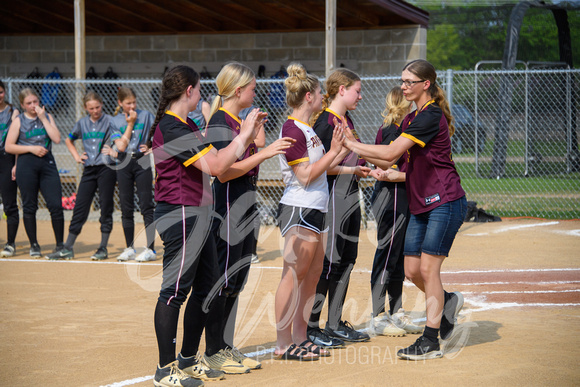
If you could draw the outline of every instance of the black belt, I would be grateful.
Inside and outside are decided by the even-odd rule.
[[[254,186],[256,186],[257,185],[258,177],[259,176],[256,175],[252,176],[247,176],[247,180]]]
[[[129,154],[133,160],[134,159],[137,160],[144,156],[144,153],[142,152],[134,152]]]

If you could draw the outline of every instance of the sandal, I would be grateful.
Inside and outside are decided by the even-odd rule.
[[[289,346],[285,353],[275,356],[275,359],[280,360],[287,360],[308,361],[313,361],[319,359],[319,355],[311,353],[305,348],[300,347],[295,344],[291,344],[293,345]]]
[[[301,345],[300,343],[300,347],[306,350],[310,353],[317,355],[321,357],[327,357],[331,356],[330,352],[326,349],[313,343],[311,340],[307,339]]]

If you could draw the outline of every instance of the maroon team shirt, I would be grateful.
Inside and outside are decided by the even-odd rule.
[[[213,114],[209,122],[206,136],[207,136],[209,142],[218,150],[222,149],[228,146],[240,133],[241,120],[230,112],[223,108],[221,108]],[[251,156],[256,153],[258,149],[254,141],[246,149],[244,153],[239,160],[243,160]],[[246,173],[245,176],[258,176],[259,166],[257,165]]]
[[[401,126],[402,130],[402,136],[411,140],[416,144],[407,151],[406,187],[408,196],[410,212],[415,215],[427,212],[443,204],[459,199],[466,195],[460,184],[460,178],[452,158],[448,124],[445,116],[439,106],[430,100],[419,113],[413,112],[406,116]]]
[[[152,141],[152,146],[155,163],[156,174],[155,189],[155,201],[178,205],[199,206],[213,205],[213,201],[209,175],[204,173],[192,165],[211,150],[212,146],[204,143],[204,138],[199,131],[195,123],[188,117],[186,122],[168,110],[160,121],[155,131]]]

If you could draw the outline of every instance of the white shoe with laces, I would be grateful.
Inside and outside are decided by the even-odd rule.
[[[123,261],[134,260],[136,256],[136,252],[134,248],[130,247],[124,249],[123,253],[120,254],[117,259],[119,261]]]
[[[148,248],[144,248],[146,249],[135,258],[136,261],[139,262],[155,261],[157,258],[156,253],[155,251]]]
[[[403,329],[396,326],[386,314],[382,314],[376,317],[372,317],[371,322],[371,328],[375,335],[379,335],[395,337],[401,337],[406,335],[406,331]]]
[[[407,334],[408,333],[413,334],[417,334],[422,333],[423,327],[414,324],[412,319],[405,312],[402,308],[397,312],[390,316],[390,320],[398,327],[405,330]]]

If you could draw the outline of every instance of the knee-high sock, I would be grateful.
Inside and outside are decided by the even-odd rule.
[[[321,314],[329,287],[329,280],[325,278],[320,278],[318,284],[317,284],[315,300],[314,302],[312,311],[309,319],[308,326],[314,328],[319,328],[319,323]]]
[[[203,312],[202,306],[204,299],[196,296],[193,293],[189,298],[184,314],[184,321],[183,326],[184,332],[181,353],[184,357],[188,357],[196,355],[198,351],[202,333],[206,325],[208,318],[208,313]]]
[[[25,229],[26,232],[30,243],[31,244],[37,243],[37,232],[36,217],[35,215],[27,214],[23,214],[23,221]]]
[[[177,328],[179,315],[179,309],[171,307],[162,302],[158,301],[155,311],[154,320],[159,352],[159,365],[163,367],[174,361],[176,357],[175,353]]]
[[[225,346],[234,347],[235,324],[237,315],[238,303],[239,298],[236,294],[236,296],[230,296],[226,298],[224,318],[223,341]]]
[[[226,301],[225,295],[217,295],[212,303],[208,313],[205,338],[206,338],[206,355],[211,356],[220,351],[219,350],[224,348],[223,329],[224,325]]]

